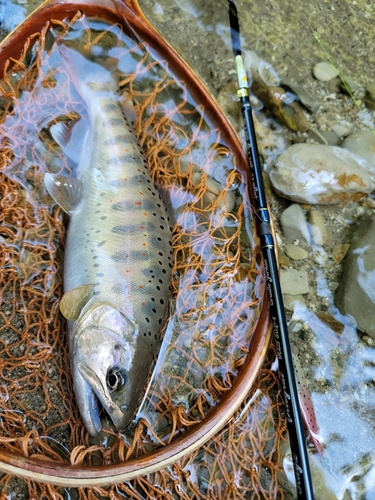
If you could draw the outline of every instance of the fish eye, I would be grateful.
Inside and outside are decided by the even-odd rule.
[[[125,386],[127,380],[127,376],[126,373],[124,369],[119,367],[114,367],[110,369],[109,368],[107,375],[107,385],[110,391],[111,392],[119,390]]]

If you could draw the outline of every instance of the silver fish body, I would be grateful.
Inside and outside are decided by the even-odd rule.
[[[79,200],[71,210],[64,255],[64,295],[61,309],[68,319],[72,373],[77,401],[84,423],[90,434],[95,435],[101,430],[99,415],[99,400],[117,427],[122,429],[129,423],[142,393],[157,346],[168,303],[172,261],[171,232],[166,208],[152,180],[146,160],[136,138],[132,125],[127,120],[117,97],[117,81],[109,71],[98,70],[98,65],[87,61],[80,54],[64,49],[63,55],[73,69],[73,78],[79,93],[86,104],[89,129],[86,135],[76,176],[78,181],[71,180],[72,191],[80,191]],[[56,200],[62,180],[48,173],[44,181],[48,190]]]

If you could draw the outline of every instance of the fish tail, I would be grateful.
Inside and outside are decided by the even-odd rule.
[[[91,59],[89,55],[86,57],[80,52],[60,42],[58,45],[58,51],[64,62],[66,69],[70,76],[76,89],[84,101],[91,101],[94,96],[104,92],[116,94],[118,90],[119,78],[118,79],[117,66],[118,60],[115,58],[107,58],[99,63]]]

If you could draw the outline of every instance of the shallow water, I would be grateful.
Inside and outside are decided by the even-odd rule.
[[[375,359],[374,342],[370,337],[357,332],[352,319],[343,317],[334,305],[334,299],[342,268],[342,262],[337,264],[331,259],[334,246],[349,242],[356,222],[374,211],[362,203],[351,203],[344,206],[318,206],[331,235],[330,242],[322,246],[304,246],[309,255],[302,261],[291,261],[281,268],[293,267],[307,272],[309,279],[309,293],[303,296],[306,305],[299,303],[288,314],[291,324],[291,339],[309,384],[324,449],[324,460],[314,456],[311,463],[314,467],[313,478],[319,483],[321,470],[336,498],[370,500],[375,493],[374,464],[375,431],[374,426],[374,365]],[[334,114],[350,122],[356,130],[366,129],[375,119],[373,113],[360,111],[350,100],[327,99],[326,87],[311,77],[311,67],[325,57],[314,35],[312,27],[339,68],[362,85],[374,78],[372,23],[375,14],[373,4],[363,1],[317,1],[312,8],[308,2],[236,2],[240,17],[243,45],[249,59],[254,51],[261,60],[264,78],[274,83],[287,76],[300,84],[321,102],[322,114]],[[226,87],[235,81],[235,75],[225,3],[170,0],[155,2],[146,0],[141,2],[143,10],[154,24],[202,77],[214,95],[219,98],[237,127],[241,126],[238,111],[230,93],[225,93]],[[267,167],[293,140],[293,134],[282,126],[257,102],[255,105],[260,149]],[[279,214],[290,204],[270,191],[269,196],[277,232],[283,238],[279,223]],[[340,334],[320,319],[318,312],[328,313],[344,326]],[[326,493],[317,498],[329,498]],[[285,491],[291,488],[285,482]]]

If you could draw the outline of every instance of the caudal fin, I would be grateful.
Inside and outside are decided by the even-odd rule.
[[[90,55],[88,52],[87,57],[80,52],[60,42],[58,45],[58,50],[64,62],[66,69],[72,80],[76,89],[85,102],[91,101],[93,95],[103,92],[117,93],[118,89],[118,83],[117,66],[118,60],[114,58],[107,58],[101,62],[90,59]]]

